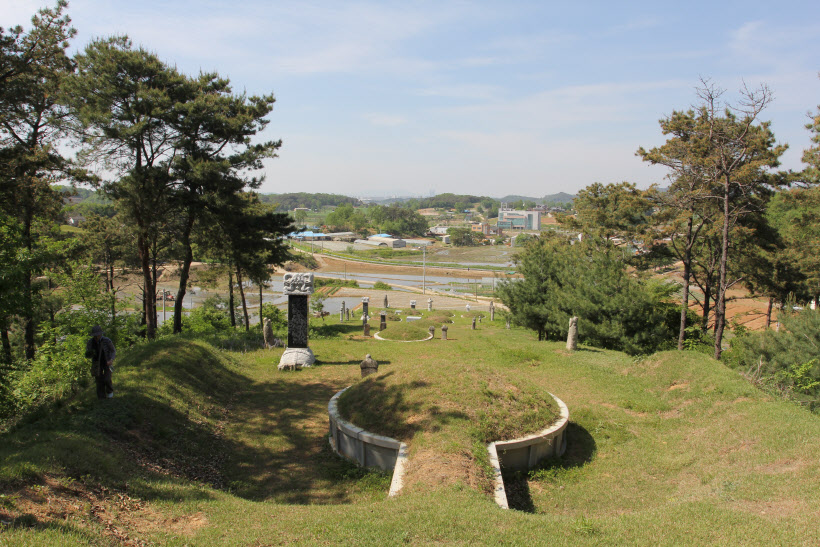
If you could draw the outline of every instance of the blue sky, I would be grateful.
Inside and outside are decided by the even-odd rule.
[[[644,164],[634,156],[636,149],[663,143],[657,120],[696,101],[694,89],[702,76],[727,90],[725,98],[734,100],[741,85],[768,84],[776,99],[764,113],[779,141],[790,145],[782,167],[800,170],[802,150],[810,145],[806,114],[820,105],[820,2],[472,2],[323,2],[130,0],[72,0],[68,10],[79,32],[74,47],[81,47],[94,37],[125,33],[186,73],[215,70],[231,79],[237,91],[275,94],[277,102],[264,138],[284,140],[279,157],[268,162],[263,192],[332,192],[360,196],[421,195],[450,192],[500,197],[511,193],[538,197],[562,191],[572,193],[594,182],[633,181],[641,187],[663,182],[664,170]],[[7,0],[0,2],[0,25],[26,24],[43,1]]]

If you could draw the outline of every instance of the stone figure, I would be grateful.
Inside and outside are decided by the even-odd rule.
[[[428,310],[428,311],[432,311],[433,309],[433,302],[432,298],[428,298],[427,302]]]
[[[573,351],[577,349],[577,340],[578,336],[577,329],[577,325],[578,317],[571,317],[569,321],[569,327],[566,350]]]
[[[263,322],[263,333],[265,348],[269,349],[274,346],[274,340],[271,319],[266,317]]]
[[[340,311],[340,319],[339,317],[340,322],[344,322],[345,318],[345,303],[346,302],[342,301]]]
[[[448,327],[445,323],[441,328],[442,334],[442,340],[447,340]]]
[[[350,319],[350,310],[349,308],[345,310],[346,312],[346,320],[349,321]]]
[[[388,302],[388,298],[386,294],[384,297],[384,303],[383,307],[385,308],[389,308]]]
[[[428,329],[429,334],[431,338],[434,338],[435,332],[435,327],[431,325]]]
[[[372,358],[370,354],[367,354],[365,358],[360,365],[361,373],[361,377],[365,377],[371,374],[377,373],[378,369],[378,362]]]
[[[476,319],[474,316],[472,319],[472,324],[471,326],[472,330],[476,330]]]
[[[491,300],[489,309],[490,313],[490,320],[493,321],[494,321],[495,308],[494,304]]]
[[[365,337],[369,337],[370,335],[370,324],[365,321],[363,325],[363,334]]]

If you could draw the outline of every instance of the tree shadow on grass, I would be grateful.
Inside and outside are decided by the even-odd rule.
[[[315,365],[360,365],[362,360],[353,359],[345,361],[328,361],[317,359]],[[379,366],[391,364],[391,361],[387,360],[378,360]]]
[[[584,427],[575,422],[569,422],[566,429],[567,441],[567,448],[563,456],[556,458],[545,459],[535,468],[528,472],[503,469],[502,474],[509,506],[512,509],[530,513],[536,512],[529,488],[529,482],[533,480],[553,480],[560,476],[562,472],[570,469],[582,467],[592,460],[597,450],[597,446],[593,437]]]

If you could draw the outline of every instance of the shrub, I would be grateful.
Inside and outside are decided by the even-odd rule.
[[[373,285],[373,289],[378,290],[392,290],[391,286],[381,281],[378,281]]]

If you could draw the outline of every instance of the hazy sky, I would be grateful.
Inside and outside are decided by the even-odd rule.
[[[750,87],[765,83],[774,91],[775,101],[764,113],[779,140],[790,145],[782,166],[800,170],[800,156],[809,143],[806,115],[820,104],[820,2],[667,2],[444,2],[322,2],[138,0],[72,0],[68,9],[78,33],[73,47],[82,48],[91,38],[124,33],[188,74],[214,70],[231,79],[237,91],[275,94],[277,100],[265,138],[284,140],[279,157],[267,163],[263,192],[332,192],[358,196],[419,195],[448,192],[501,196],[512,193],[537,197],[561,191],[572,193],[593,182],[635,181],[642,187],[664,180],[664,169],[649,167],[633,155],[637,148],[663,143],[657,119],[693,104],[699,77],[711,78],[733,100],[744,80]],[[0,0],[0,26],[26,24],[43,1]]]

